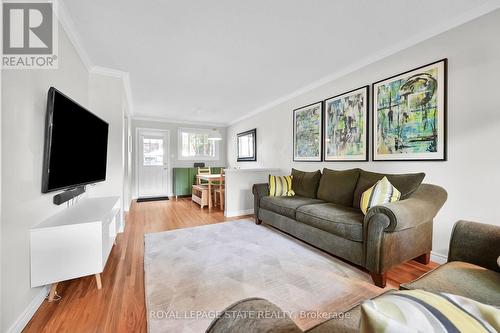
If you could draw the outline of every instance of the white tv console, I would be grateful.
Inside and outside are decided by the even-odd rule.
[[[66,280],[95,274],[98,289],[102,288],[100,275],[103,271],[115,240],[117,232],[123,231],[120,202],[120,197],[103,197],[99,198],[87,198],[51,217],[34,227],[30,229],[31,277],[31,287],[53,284],[49,295],[49,301],[53,300],[56,293],[57,283]]]

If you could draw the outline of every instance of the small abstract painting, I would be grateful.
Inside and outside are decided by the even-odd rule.
[[[373,160],[446,160],[446,82],[447,58],[439,61],[384,80],[377,82],[373,84],[373,129],[374,133],[373,148]]]
[[[369,87],[367,86],[325,100],[324,145],[324,161],[368,161],[368,146],[367,142],[368,124],[368,95]]]
[[[295,161],[321,161],[322,127],[322,103],[318,102],[292,111],[294,116],[293,123],[294,134],[293,145],[294,154],[293,159]]]

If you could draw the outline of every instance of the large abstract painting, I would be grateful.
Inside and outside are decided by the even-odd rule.
[[[368,122],[368,95],[369,87],[367,86],[325,100],[324,145],[324,161],[368,161],[368,146],[367,142]]]
[[[293,112],[294,121],[293,126],[294,131],[293,148],[294,153],[293,160],[296,161],[321,161],[322,121],[322,103],[318,102],[295,110]]]
[[[373,132],[373,160],[446,160],[446,81],[447,59],[443,60],[427,65],[373,84]]]

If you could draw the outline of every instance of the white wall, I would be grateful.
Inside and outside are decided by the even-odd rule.
[[[87,188],[88,194],[93,197],[106,196],[120,196],[123,209],[126,204],[123,199],[124,177],[123,136],[125,100],[124,95],[123,81],[119,78],[92,73],[89,77],[89,109],[94,113],[109,123],[107,162],[106,181]]]
[[[122,153],[123,99],[123,83],[118,79],[95,74],[90,75],[64,31],[60,27],[59,36],[59,70],[2,70],[2,84],[1,147],[2,151],[1,176],[2,181],[1,198],[2,211],[1,254],[1,305],[1,332],[20,331],[43,300],[43,288],[30,288],[29,228],[64,209],[66,205],[56,206],[51,202],[55,193],[41,194],[41,185],[44,133],[47,93],[50,86],[54,86],[101,117],[110,124],[108,143],[108,160],[106,181],[87,189],[90,196],[123,195],[123,158]]]
[[[132,195],[135,199],[137,196],[136,172],[137,166],[137,151],[136,147],[137,143],[136,132],[136,128],[160,129],[169,131],[170,139],[170,158],[169,187],[172,191],[173,184],[172,179],[173,174],[172,168],[181,167],[193,167],[194,162],[204,162],[208,166],[227,166],[226,151],[226,128],[195,124],[177,123],[173,123],[132,119],[133,152],[132,153]],[[184,160],[178,159],[178,130],[181,128],[210,129],[217,128],[222,136],[223,140],[219,142],[219,158],[216,160],[208,160],[204,161],[200,160]]]
[[[268,169],[264,168],[252,169],[244,168],[246,169],[227,169],[225,177],[225,216],[228,217],[241,216],[251,214],[254,212],[254,198],[252,192],[252,185],[258,183],[263,183],[267,182],[269,174],[280,174],[285,171],[278,169]]]
[[[357,167],[377,172],[398,173],[423,171],[427,174],[425,182],[442,185],[449,193],[448,201],[435,220],[433,246],[435,252],[446,254],[453,223],[460,219],[469,219],[500,225],[500,212],[497,208],[497,190],[500,186],[500,155],[497,148],[500,132],[498,77],[500,70],[500,44],[497,39],[500,28],[500,10],[492,13],[449,31],[368,66],[233,125],[228,130],[228,161],[230,166],[253,167],[269,167],[289,170],[293,167],[304,170],[314,170],[323,168],[342,169]],[[448,162],[388,162],[338,163],[331,162],[305,163],[292,162],[292,110],[299,107],[369,84],[393,75],[446,57],[449,59],[448,82]],[[236,133],[257,127],[258,153],[257,162],[236,163]]]
[[[5,332],[21,315],[35,297],[39,296],[40,288],[30,288],[29,233],[29,228],[61,210],[66,206],[55,206],[52,202],[53,194],[41,194],[41,182],[43,151],[45,117],[48,88],[53,85],[84,106],[88,106],[88,72],[62,29],[59,33],[59,70],[4,70],[2,80],[2,197],[2,293],[2,324],[1,331]]]

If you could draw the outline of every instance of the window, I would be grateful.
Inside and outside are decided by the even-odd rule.
[[[210,130],[206,129],[187,129],[179,129],[179,159],[188,160],[214,160],[218,159],[219,149],[219,141],[211,140],[208,139]]]
[[[147,138],[143,138],[143,166],[163,166],[164,152],[163,143],[163,139]]]

